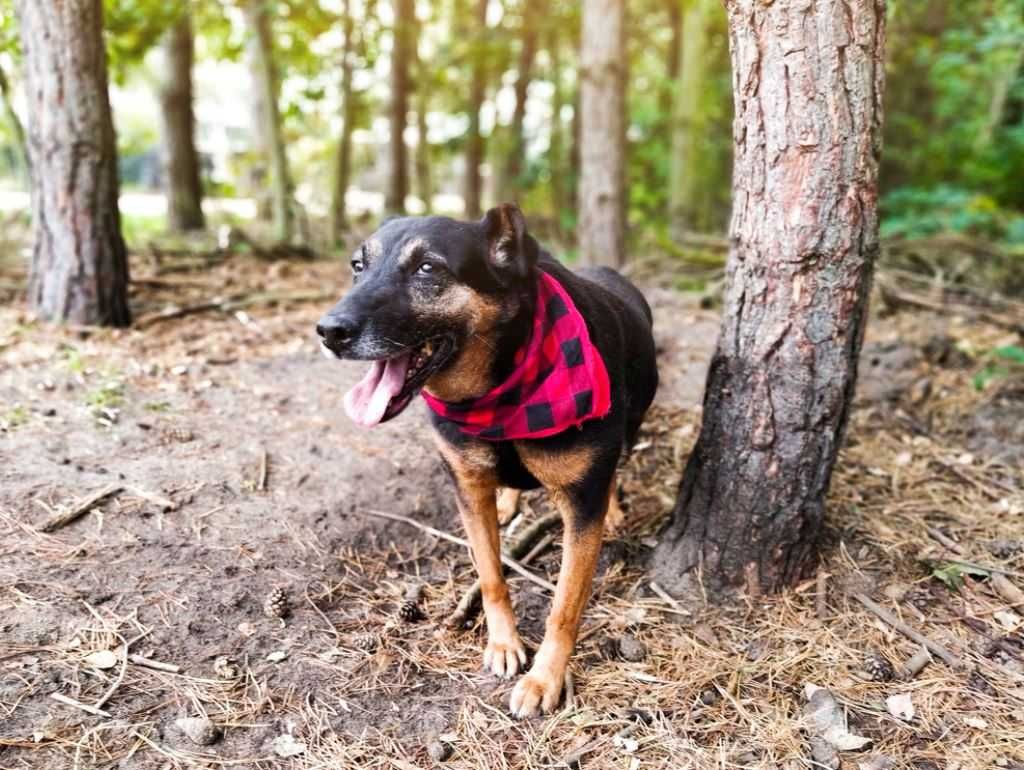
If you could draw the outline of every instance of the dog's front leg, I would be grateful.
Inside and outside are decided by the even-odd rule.
[[[500,559],[500,540],[496,502],[497,483],[493,471],[475,469],[451,463],[453,476],[458,490],[458,506],[480,580],[482,602],[488,630],[488,640],[484,655],[484,667],[501,677],[514,677],[526,662],[526,652],[516,627],[516,622]]]
[[[603,521],[608,504],[607,480],[594,484],[592,479],[584,488],[548,490],[562,513],[564,525],[562,561],[556,591],[546,626],[545,636],[530,670],[516,685],[510,698],[510,711],[517,717],[531,716],[539,710],[549,714],[557,705],[562,691],[567,667],[574,648],[583,611],[588,599],[602,541]]]

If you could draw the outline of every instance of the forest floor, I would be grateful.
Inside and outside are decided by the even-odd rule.
[[[700,595],[672,605],[652,591],[641,565],[674,498],[677,481],[699,426],[704,373],[717,333],[717,314],[677,291],[652,288],[664,385],[621,479],[627,529],[606,545],[573,664],[575,696],[556,716],[516,722],[505,709],[512,684],[481,672],[482,623],[451,631],[445,622],[475,576],[467,551],[407,524],[381,519],[374,512],[398,514],[458,535],[452,492],[431,446],[421,406],[373,432],[354,428],[339,408],[362,368],[321,359],[312,334],[315,321],[343,287],[338,263],[271,263],[236,257],[211,265],[143,261],[134,267],[133,302],[143,327],[126,331],[58,329],[33,322],[18,303],[0,312],[0,768],[431,768],[548,768],[578,760],[583,768],[866,768],[1024,768],[1024,377],[990,354],[1021,339],[1003,329],[949,314],[900,312],[870,321],[857,403],[830,494],[824,558],[819,575],[779,597],[749,598],[725,609],[705,606]],[[905,679],[897,671],[921,649],[866,609],[856,596],[869,597],[948,651],[956,666],[937,659]],[[531,583],[512,577],[513,596],[526,640],[538,643],[550,597]],[[397,611],[410,586],[422,586],[422,620],[403,620]],[[47,522],[98,495],[103,497],[75,520],[45,533]],[[554,581],[560,552],[555,544],[531,566]],[[531,494],[523,507],[526,523],[548,510],[543,496]],[[164,312],[174,302],[207,306],[176,318]]]

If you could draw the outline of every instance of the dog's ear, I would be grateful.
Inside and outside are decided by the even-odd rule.
[[[528,232],[524,215],[516,203],[505,203],[489,210],[482,221],[487,241],[487,258],[492,270],[504,281],[527,278],[536,263],[538,254],[538,245]]]

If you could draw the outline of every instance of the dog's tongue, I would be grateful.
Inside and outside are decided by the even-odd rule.
[[[356,423],[365,427],[371,427],[380,423],[384,416],[391,400],[401,392],[412,354],[406,353],[392,359],[374,362],[362,380],[344,396],[344,408],[349,417]]]

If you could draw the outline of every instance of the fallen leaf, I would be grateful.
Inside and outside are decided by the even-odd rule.
[[[85,657],[85,662],[96,668],[105,670],[113,668],[118,664],[119,660],[117,654],[109,650],[100,650],[91,653]]]
[[[821,738],[836,750],[843,751],[856,751],[864,748],[871,743],[871,739],[851,733],[848,728],[845,712],[828,689],[809,683],[804,686],[807,700],[803,712],[805,726],[812,734]]]
[[[993,617],[1008,631],[1015,631],[1021,623],[1021,617],[1012,611],[1006,610],[1000,610],[993,613]]]
[[[297,740],[291,734],[283,734],[274,739],[272,743],[272,748],[277,755],[283,758],[293,757],[305,753],[307,747],[305,743]]]
[[[903,721],[909,722],[914,719],[916,712],[912,702],[910,694],[898,694],[890,696],[886,700],[886,705],[887,709],[891,715]]]
[[[268,654],[266,660],[270,662],[276,663],[280,662],[284,660],[288,657],[288,652],[283,650],[278,650]]]
[[[964,717],[964,723],[973,728],[981,730],[989,728],[986,720],[976,717]]]
[[[858,763],[858,770],[890,770],[896,766],[895,760],[889,756],[880,754],[872,756],[865,762]]]

